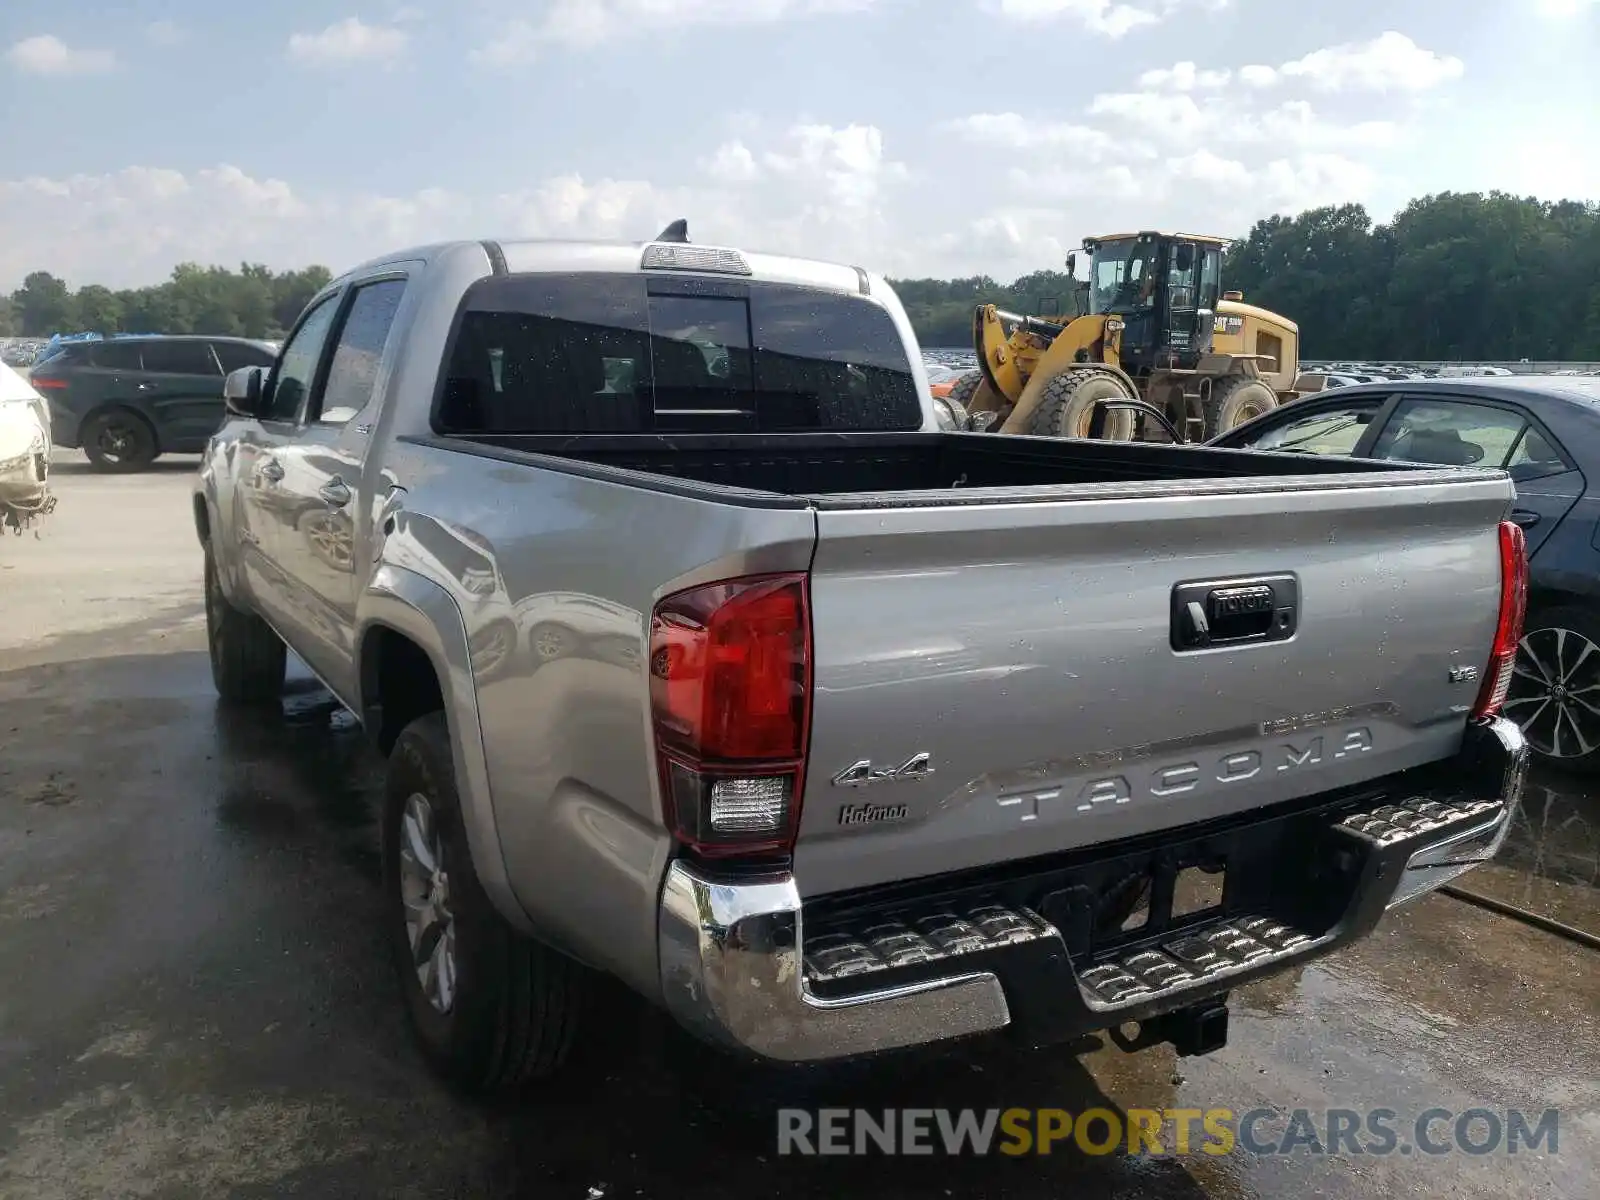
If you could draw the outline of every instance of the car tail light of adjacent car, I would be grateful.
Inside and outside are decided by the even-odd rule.
[[[1499,525],[1500,597],[1498,617],[1493,647],[1472,716],[1479,719],[1500,715],[1513,675],[1518,647],[1522,637],[1526,606],[1528,579],[1528,566],[1525,537],[1520,526],[1509,520]]]
[[[811,644],[808,579],[803,573],[746,577],[704,585],[662,598],[651,617],[650,682],[654,730],[667,820],[680,842],[705,857],[782,858],[791,853],[798,827],[811,708]]]

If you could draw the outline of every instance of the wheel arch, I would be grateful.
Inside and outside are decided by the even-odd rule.
[[[464,620],[456,603],[443,587],[419,574],[391,564],[380,566],[358,604],[356,642],[359,701],[364,727],[385,754],[405,724],[428,711],[442,710],[448,729],[457,788],[461,800],[468,847],[476,874],[498,912],[521,933],[535,932],[514,892],[507,871],[491,796],[486,755]]]

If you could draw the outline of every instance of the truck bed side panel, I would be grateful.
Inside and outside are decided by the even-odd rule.
[[[415,482],[382,556],[443,582],[458,599],[471,649],[490,787],[508,872],[523,908],[544,936],[618,975],[647,995],[657,989],[655,912],[669,843],[659,805],[647,690],[647,623],[659,595],[700,582],[751,573],[806,570],[815,545],[815,515],[808,510],[742,507],[502,462],[437,446],[396,443],[396,473]],[[573,896],[608,898],[604,904],[572,904]]]
[[[1026,857],[1142,834],[1350,784],[1452,754],[1479,684],[1453,668],[1483,668],[1491,644],[1500,585],[1496,525],[1508,509],[1510,488],[1503,476],[1429,476],[1395,485],[1290,491],[1170,487],[1168,496],[925,509],[822,509],[813,579],[816,701],[796,873],[803,893],[816,894]],[[1174,584],[1290,573],[1299,586],[1298,630],[1287,641],[1177,652],[1170,642]],[[859,764],[884,777],[926,753],[933,771],[854,787],[834,783],[837,774]]]

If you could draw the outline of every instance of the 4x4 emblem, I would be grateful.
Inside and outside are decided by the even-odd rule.
[[[913,756],[898,767],[874,768],[870,760],[861,760],[837,774],[833,779],[833,785],[843,787],[862,787],[899,782],[920,781],[935,772],[931,764],[931,754],[923,752]]]

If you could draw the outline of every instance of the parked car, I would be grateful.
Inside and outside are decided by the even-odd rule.
[[[1556,376],[1477,376],[1372,385],[1340,389],[1337,396],[1309,398],[1267,414],[1213,440],[1220,447],[1499,468],[1508,471],[1519,497],[1512,518],[1524,529],[1530,560],[1529,609],[1506,714],[1518,720],[1537,756],[1566,768],[1590,772],[1600,770],[1600,453],[1600,379]]]
[[[1367,935],[1386,912],[1494,856],[1517,806],[1526,754],[1517,726],[1497,714],[1518,631],[1525,565],[1505,474],[1168,446],[942,432],[906,312],[884,277],[852,267],[692,244],[458,243],[405,251],[352,270],[310,301],[270,372],[250,367],[228,377],[229,419],[204,453],[194,492],[214,684],[226,704],[276,705],[289,646],[360,720],[388,761],[383,828],[384,937],[416,1038],[437,1070],[472,1089],[507,1089],[554,1072],[585,1017],[583,991],[596,971],[620,979],[712,1043],[783,1062],[840,1058],[1006,1029],[1038,1044],[1110,1029],[1126,1049],[1168,1042],[1193,1055],[1225,1044],[1228,992]],[[316,504],[338,515],[348,540],[334,572],[303,524]],[[300,494],[264,504],[257,476]]]
[[[101,340],[63,341],[53,355],[33,366],[29,382],[49,400],[55,446],[83,449],[93,466],[105,471],[138,471],[163,453],[199,453],[224,419],[222,383],[227,372],[244,366],[269,366],[276,356],[272,344],[244,338],[185,336],[137,336]]]
[[[0,536],[9,530],[18,531],[50,507],[49,474],[51,462],[49,413],[45,402],[21,375],[5,363],[0,362]]]

